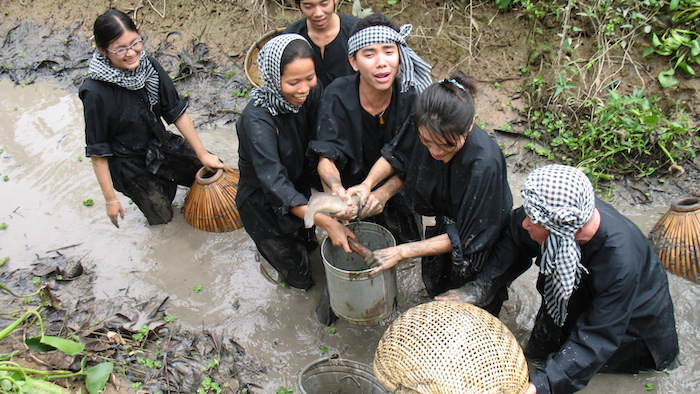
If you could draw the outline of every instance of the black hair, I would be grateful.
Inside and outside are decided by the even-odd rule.
[[[454,143],[463,135],[468,135],[475,116],[475,109],[473,97],[476,93],[476,81],[460,71],[455,71],[448,79],[431,85],[423,91],[418,100],[414,120],[416,127],[423,127],[430,133],[443,137],[446,141]]]
[[[106,49],[110,43],[127,31],[132,31],[138,33],[138,30],[132,19],[127,15],[120,11],[115,9],[109,9],[108,11],[98,17],[95,21],[93,30],[95,43],[97,47]]]
[[[398,32],[399,32],[399,28],[397,24],[392,20],[384,15],[380,13],[373,13],[362,19],[361,19],[354,25],[349,34],[351,36],[363,29],[373,26],[387,26]]]
[[[310,45],[304,40],[299,39],[297,40],[292,40],[285,48],[282,54],[280,61],[280,74],[284,74],[284,68],[290,63],[298,59],[302,59],[311,58],[313,61],[313,51]]]
[[[300,9],[301,1],[303,0],[295,0],[294,2],[298,9],[299,7]],[[333,0],[334,4],[334,8],[336,5],[336,0]]]

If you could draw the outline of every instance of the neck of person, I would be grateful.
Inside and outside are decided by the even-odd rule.
[[[393,90],[393,86],[386,90],[377,90],[367,84],[363,84],[361,80],[359,87],[359,98],[362,108],[367,112],[373,116],[376,116],[383,113],[388,107],[391,102],[391,99]]]
[[[340,31],[340,18],[338,14],[334,13],[327,24],[321,28],[317,28],[314,24],[307,20],[307,29],[309,36],[314,43],[321,48],[323,48],[328,44],[333,41]]]
[[[601,218],[600,213],[596,207],[595,209],[592,218],[582,227],[575,233],[574,239],[581,245],[586,243],[594,237],[598,230],[600,226]]]

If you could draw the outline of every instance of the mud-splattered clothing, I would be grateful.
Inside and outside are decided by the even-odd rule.
[[[320,156],[334,160],[340,173],[343,186],[347,188],[361,183],[367,176],[371,168],[381,156],[381,149],[397,135],[406,121],[414,115],[417,95],[413,89],[400,94],[398,82],[393,84],[393,93],[390,104],[381,115],[373,116],[362,108],[359,97],[359,74],[337,78],[325,91],[317,114],[314,139],[310,142],[308,152],[315,164]],[[403,193],[401,191],[385,204],[384,213],[369,219],[387,228],[397,239],[400,243],[422,239],[421,218],[414,211]]]
[[[311,90],[306,102],[297,113],[289,113],[272,116],[266,108],[254,105],[253,101],[249,102],[236,125],[239,143],[239,158],[240,180],[236,201],[245,227],[263,257],[282,274],[289,285],[305,289],[312,285],[307,253],[317,245],[312,232],[304,228],[303,220],[291,213],[290,209],[296,206],[306,205],[311,192],[310,186],[311,172],[305,152],[312,133],[312,126],[322,87],[318,85]]]
[[[600,227],[591,240],[581,245],[581,262],[588,271],[574,291],[568,304],[568,314],[563,327],[558,327],[546,311],[544,304],[540,307],[526,352],[527,356],[534,359],[546,359],[544,366],[531,372],[530,377],[537,389],[537,393],[569,393],[583,389],[595,373],[635,373],[646,370],[661,370],[673,366],[679,351],[672,300],[670,296],[667,275],[651,245],[637,226],[605,202],[596,199],[595,204],[601,215]],[[509,268],[517,275],[502,274],[496,280],[512,282],[518,274],[530,267],[533,256],[539,266],[542,248],[528,236],[528,232],[521,227],[526,214],[522,207],[513,212],[498,244],[491,257],[510,264]],[[540,274],[537,284],[538,292],[543,293],[544,277]],[[498,277],[497,272],[484,272],[485,277]],[[490,267],[508,266],[495,264]]]
[[[79,96],[83,102],[86,132],[86,156],[107,157],[114,188],[133,200],[144,214],[151,225],[170,222],[173,216],[171,203],[175,196],[178,185],[191,186],[197,171],[202,166],[192,148],[182,137],[167,130],[162,121],[172,124],[186,111],[187,104],[178,94],[169,76],[155,59],[148,57],[159,75],[158,101],[152,108],[149,102],[146,89],[129,90],[112,83],[88,79],[80,87]]]
[[[428,150],[419,140],[415,125],[410,121],[396,139],[382,151],[384,157],[405,179],[404,189],[413,203],[416,211],[423,216],[436,216],[436,225],[426,230],[426,238],[448,233],[453,249],[453,253],[423,258],[423,280],[430,295],[435,296],[447,290],[461,286],[475,276],[481,269],[491,247],[497,240],[512,208],[512,197],[507,180],[507,171],[504,157],[496,142],[483,130],[475,125],[464,145],[447,164],[433,158]]]
[[[314,60],[317,78],[325,88],[334,80],[339,77],[350,75],[355,73],[348,61],[347,44],[349,37],[349,33],[354,25],[359,21],[359,19],[345,14],[337,14],[340,18],[340,29],[335,39],[325,46],[323,56],[321,56],[321,48],[312,41],[308,33],[307,18],[303,18],[287,26],[284,33],[296,33],[302,35],[311,44],[314,54]]]

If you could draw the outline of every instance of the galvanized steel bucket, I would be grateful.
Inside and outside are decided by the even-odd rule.
[[[298,385],[300,393],[305,394],[335,393],[356,394],[386,394],[388,393],[378,381],[373,374],[373,370],[369,365],[351,360],[322,358],[311,363],[298,373]]]
[[[391,315],[397,303],[397,294],[396,273],[395,266],[374,276],[369,275],[370,270],[362,257],[355,253],[347,254],[341,249],[334,246],[327,237],[322,243],[321,252],[330,298],[331,308],[335,314],[353,324],[362,325],[370,325],[375,324]],[[353,222],[347,226],[356,236],[356,241],[373,251],[379,249],[395,246],[396,242],[392,234],[382,226],[368,222]]]

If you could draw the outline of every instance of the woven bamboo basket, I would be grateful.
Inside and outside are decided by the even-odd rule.
[[[195,180],[186,197],[183,211],[186,222],[195,228],[210,232],[227,232],[236,230],[243,227],[241,219],[235,202],[240,176],[239,170],[235,169],[233,173],[219,169],[213,174],[203,167],[195,175]]]
[[[529,385],[528,370],[526,360],[516,339],[503,323],[484,310],[467,303],[443,301],[434,301],[411,308],[392,323],[381,339],[375,352],[374,367],[375,376],[391,393],[523,393]]]
[[[659,255],[661,261],[667,271],[679,276],[690,280],[700,285],[700,198],[693,197],[683,199],[673,204],[670,208],[659,220],[651,230],[649,236],[650,241]]]
[[[285,29],[284,27],[269,31],[256,40],[249,48],[244,59],[244,70],[247,78],[254,87],[262,87],[261,74],[257,64],[257,60],[260,49],[272,38],[283,33]]]

